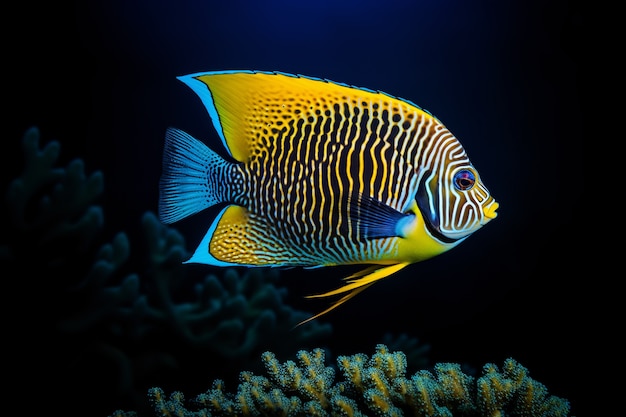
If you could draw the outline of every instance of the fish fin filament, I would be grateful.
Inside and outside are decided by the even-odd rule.
[[[347,284],[341,287],[322,294],[317,294],[306,296],[306,298],[319,298],[328,297],[349,292],[347,294],[323,311],[299,323],[298,326],[310,321],[323,315],[336,308],[372,285],[379,280],[387,277],[406,267],[410,263],[400,263],[387,266],[374,265],[353,274],[345,278]]]
[[[326,309],[319,313],[313,316],[302,321],[296,325],[296,327],[300,326],[321,316],[333,310],[349,300],[363,291],[373,284],[374,282],[367,284],[358,288],[354,289],[349,293],[345,295],[339,300]],[[325,295],[315,295],[311,296],[306,297],[308,298],[317,297],[321,297]]]

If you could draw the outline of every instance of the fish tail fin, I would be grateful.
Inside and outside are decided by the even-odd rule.
[[[371,286],[377,281],[387,277],[406,267],[410,263],[400,263],[387,266],[374,265],[353,274],[345,278],[347,284],[342,287],[330,291],[325,293],[307,296],[307,298],[317,298],[328,297],[344,293],[348,293],[329,307],[321,312],[309,318],[298,323],[296,327],[313,320],[333,310]]]
[[[158,211],[160,221],[165,224],[170,224],[224,201],[224,192],[220,188],[226,169],[231,164],[194,137],[176,128],[168,128],[165,137],[162,172],[159,189],[160,193]]]

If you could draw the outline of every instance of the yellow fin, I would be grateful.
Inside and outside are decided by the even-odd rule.
[[[328,297],[348,292],[347,294],[323,311],[297,324],[299,326],[323,315],[336,308],[372,285],[379,280],[387,277],[406,267],[410,263],[399,263],[394,265],[386,266],[374,265],[349,276],[344,279],[349,283],[341,287],[322,294],[309,295],[305,298],[317,298]]]
[[[203,102],[223,143],[233,157],[240,162],[246,162],[252,157],[263,154],[274,146],[273,142],[282,136],[281,132],[290,130],[289,124],[331,111],[333,107],[347,105],[356,106],[363,102],[379,102],[383,100],[392,102],[406,111],[415,111],[428,114],[412,103],[375,91],[342,84],[323,79],[276,72],[250,71],[215,71],[185,75],[178,78],[196,92]]]
[[[336,308],[347,301],[355,296],[373,284],[373,282],[361,287],[354,289],[348,294],[346,295],[329,307],[321,312],[307,319],[302,321],[296,325],[296,327],[306,323],[315,319],[323,315]],[[310,296],[306,298],[317,297],[321,297],[327,294],[322,295]]]
[[[213,223],[193,255],[186,263],[199,263],[220,266],[279,266],[292,262],[288,251],[282,246],[280,237],[273,233],[273,228],[262,218],[251,214],[246,208],[235,205],[228,205],[216,217]]]

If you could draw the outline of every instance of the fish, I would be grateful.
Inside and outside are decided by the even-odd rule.
[[[409,265],[432,258],[457,246],[496,216],[499,204],[489,192],[460,142],[434,115],[410,101],[387,93],[321,78],[275,71],[241,70],[221,70],[195,73],[176,77],[196,94],[204,106],[223,145],[221,154],[181,129],[170,127],[166,128],[159,191],[158,215],[162,224],[171,224],[212,207],[219,210],[193,254],[186,262],[221,267],[291,267],[314,268],[362,264],[363,269],[345,278],[342,286],[327,292],[305,296],[311,298],[338,297],[329,307],[305,320],[300,325],[328,313],[380,280],[396,273]]]

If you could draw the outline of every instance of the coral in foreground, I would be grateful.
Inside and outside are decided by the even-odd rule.
[[[501,368],[491,363],[486,364],[479,378],[464,374],[457,363],[437,363],[432,372],[423,370],[406,377],[407,358],[402,351],[390,352],[385,344],[379,344],[371,358],[364,354],[337,357],[337,367],[326,366],[324,350],[298,351],[297,362],[290,360],[280,364],[273,352],[264,352],[261,357],[267,376],[258,376],[251,372],[242,372],[236,392],[227,391],[223,380],[215,380],[209,390],[188,401],[179,390],[167,396],[161,388],[150,388],[148,395],[155,416],[201,417],[220,416],[412,416],[422,417],[473,416],[496,417],[511,416],[540,417],[567,417],[571,408],[567,400],[549,395],[545,386],[529,377],[527,368],[510,358],[505,360]],[[118,410],[109,417],[137,417],[137,413]],[[337,370],[342,378],[335,382]]]

